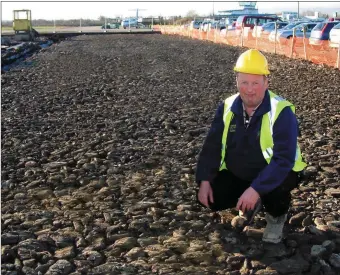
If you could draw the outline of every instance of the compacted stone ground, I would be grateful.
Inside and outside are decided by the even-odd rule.
[[[230,221],[238,213],[234,210],[212,213],[195,203],[196,189],[194,174],[198,155],[219,102],[236,91],[234,75],[232,69],[238,56],[244,49],[173,36],[130,34],[129,35],[79,36],[53,45],[31,58],[34,66],[14,69],[2,75],[2,94],[1,154],[2,166],[1,193],[2,197],[1,216],[1,274],[267,274],[340,274],[340,247],[339,134],[340,70],[266,53],[272,74],[270,80],[271,89],[290,100],[296,105],[301,131],[300,144],[308,166],[306,176],[300,187],[292,192],[293,200],[285,230],[285,240],[279,245],[267,245],[260,240],[265,222],[263,213],[258,214],[252,226],[245,232],[233,228]]]

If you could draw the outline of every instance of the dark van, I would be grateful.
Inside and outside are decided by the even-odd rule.
[[[242,24],[246,27],[250,28],[252,30],[254,27],[256,23],[257,26],[261,26],[264,24],[269,22],[282,21],[275,15],[259,15],[253,14],[255,15],[245,15],[239,16],[236,22],[236,31],[242,29]]]

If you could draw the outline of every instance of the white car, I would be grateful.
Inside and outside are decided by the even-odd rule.
[[[340,41],[340,23],[336,25],[331,29],[329,36],[329,46],[332,47],[339,47]]]

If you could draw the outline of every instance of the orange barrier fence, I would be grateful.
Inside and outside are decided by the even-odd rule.
[[[216,43],[221,43],[234,46],[238,46],[258,49],[265,52],[280,54],[293,58],[305,59],[317,64],[325,64],[339,69],[340,49],[339,44],[331,45],[329,41],[316,41],[311,44],[309,38],[297,37],[288,39],[282,38],[278,40],[272,39],[274,41],[269,40],[269,35],[262,35],[258,37],[253,37],[253,31],[246,28],[239,30],[223,30],[211,29],[207,31],[185,28],[182,26],[155,26],[155,30],[159,30],[163,33],[161,34],[186,36],[194,39],[207,40]]]

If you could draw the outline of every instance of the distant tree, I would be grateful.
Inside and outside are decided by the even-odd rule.
[[[326,13],[319,12],[319,17],[323,18],[327,18],[328,20],[329,15]]]
[[[192,18],[192,19],[196,17],[199,17],[198,13],[194,10],[189,10],[186,15],[187,18]]]
[[[318,15],[321,18],[327,18],[330,16],[326,13],[324,13],[319,11],[319,12],[317,11],[313,11],[308,10],[301,13],[302,16],[314,16],[315,14],[316,13],[314,12],[318,12]]]
[[[101,15],[98,17],[98,21],[103,22],[105,21],[105,16]]]
[[[13,26],[13,22],[11,21],[6,21],[8,20],[4,21],[1,21],[1,26],[12,27]]]

